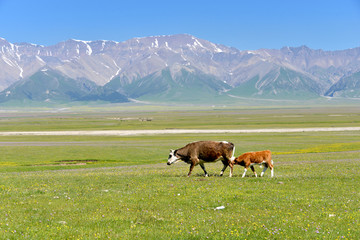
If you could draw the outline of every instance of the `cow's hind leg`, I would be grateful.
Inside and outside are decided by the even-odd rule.
[[[220,173],[220,177],[221,175],[222,177],[224,172],[228,166],[229,165],[227,161],[223,160],[222,161],[222,162],[224,166]]]
[[[198,164],[200,165],[203,170],[205,174],[205,177],[208,177],[208,174],[203,163]]]
[[[229,177],[232,177],[233,172],[233,168],[234,164],[231,157],[230,159],[226,157],[224,157],[224,159],[223,164],[230,167],[230,172]]]

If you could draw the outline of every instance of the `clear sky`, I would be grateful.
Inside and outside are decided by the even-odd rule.
[[[269,48],[278,49],[284,46],[291,46],[295,47],[305,45],[313,49],[336,50],[360,47],[360,0],[210,0],[103,0],[0,0],[0,37],[4,38],[13,43],[22,42],[28,42],[48,46],[71,38],[83,40],[112,40],[121,42],[135,37],[139,37],[185,33],[220,44],[235,47],[241,50],[253,50],[261,48]]]

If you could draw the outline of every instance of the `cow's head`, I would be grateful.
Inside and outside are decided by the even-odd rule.
[[[178,158],[176,152],[178,151],[174,150],[170,150],[170,153],[168,158],[167,165],[171,165],[171,164],[175,163],[180,160],[179,156]]]

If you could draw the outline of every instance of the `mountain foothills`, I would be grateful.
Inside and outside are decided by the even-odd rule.
[[[185,34],[136,38],[124,42],[104,41],[82,41],[73,39],[50,46],[44,46],[25,43],[12,44],[0,37],[0,103],[15,102],[46,102],[63,103],[75,101],[95,101],[118,102],[136,101],[173,102],[205,102],[228,98],[285,99],[314,99],[322,97],[360,98],[360,48],[337,51],[314,50],[305,46],[297,47],[285,47],[279,50],[265,49],[250,51],[243,51],[217,44]]]

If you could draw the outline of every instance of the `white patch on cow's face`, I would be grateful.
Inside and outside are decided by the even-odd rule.
[[[180,160],[177,156],[176,158],[175,150],[170,150],[170,153],[168,159],[167,165],[171,165],[171,164],[175,163]]]

